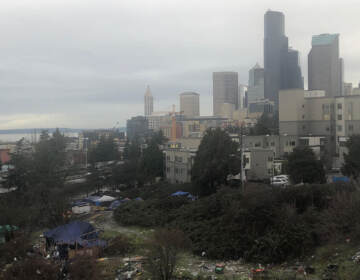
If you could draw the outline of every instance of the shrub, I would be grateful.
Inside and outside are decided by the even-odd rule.
[[[69,268],[69,272],[70,278],[72,280],[84,280],[82,279],[95,280],[100,279],[100,270],[96,262],[95,258],[94,258],[87,256],[79,256],[70,264]]]
[[[130,238],[125,235],[118,235],[118,236],[109,241],[109,243],[104,252],[106,255],[115,256],[113,255],[123,256],[130,253],[134,251],[135,248],[133,243],[131,242]]]
[[[29,280],[27,279],[36,280],[55,280],[59,279],[60,268],[58,264],[53,263],[49,260],[45,260],[41,258],[27,259],[15,263],[0,276],[0,280]]]

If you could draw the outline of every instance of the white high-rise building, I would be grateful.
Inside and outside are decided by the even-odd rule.
[[[147,89],[144,96],[144,110],[145,116],[150,116],[153,112],[153,97],[151,93],[149,85],[148,87],[147,85]]]

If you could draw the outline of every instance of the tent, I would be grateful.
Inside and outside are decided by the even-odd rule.
[[[187,196],[191,193],[188,192],[178,191],[172,194],[170,195],[173,196]]]
[[[97,201],[102,197],[98,196],[89,196],[89,197],[82,199],[82,201],[91,203],[97,205],[98,205],[101,203]]]
[[[92,225],[86,222],[80,221],[75,221],[68,224],[63,225],[51,230],[44,233],[45,238],[50,242],[57,244],[65,244],[72,245],[76,243],[81,244],[86,240],[94,240],[98,239],[98,234],[95,229]]]
[[[96,200],[96,202],[101,202],[99,203],[106,202],[110,202],[116,200],[116,198],[110,196],[104,195],[103,196]]]
[[[120,206],[121,204],[122,203],[118,200],[113,201],[110,205],[109,208],[109,209],[113,210]]]

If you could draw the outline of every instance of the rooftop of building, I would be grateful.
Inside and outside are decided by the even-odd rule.
[[[339,34],[322,34],[318,35],[314,35],[312,38],[312,46],[330,45],[331,44],[339,38]]]
[[[191,91],[187,92],[180,93],[181,96],[187,95],[192,96],[197,96],[201,95],[195,92],[189,92]]]
[[[284,14],[283,13],[279,11],[275,11],[268,9],[265,14],[265,15],[274,14],[272,15],[284,16]]]

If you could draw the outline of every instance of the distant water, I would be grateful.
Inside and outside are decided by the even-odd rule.
[[[0,143],[16,142],[23,138],[24,138],[29,141],[33,142],[37,142],[39,140],[40,134],[41,133],[37,133],[36,135],[33,133],[10,133],[8,134],[0,134]],[[65,132],[64,135],[68,137],[78,137],[79,133],[77,132]]]

